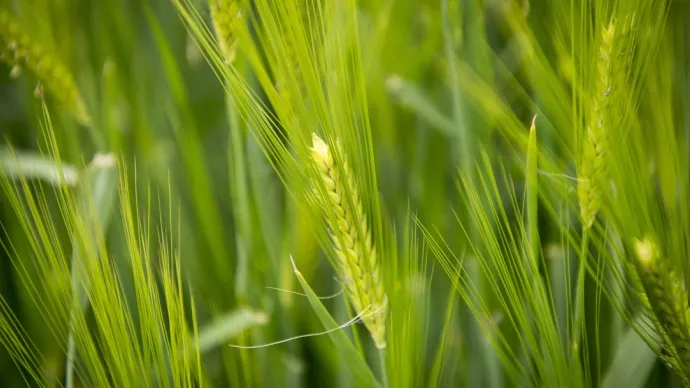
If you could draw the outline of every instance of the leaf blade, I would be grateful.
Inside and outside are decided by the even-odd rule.
[[[327,333],[340,353],[353,376],[356,386],[380,387],[379,383],[375,378],[373,373],[362,356],[342,330],[334,330]],[[295,273],[313,309],[327,330],[335,329],[339,326],[333,319],[302,275],[293,264]]]

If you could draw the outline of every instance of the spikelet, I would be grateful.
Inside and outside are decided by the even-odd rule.
[[[642,284],[646,298],[643,302],[643,306],[651,311],[652,319],[660,333],[666,353],[665,357],[670,365],[685,378],[686,383],[690,383],[687,378],[690,373],[690,331],[688,325],[688,294],[682,281],[671,268],[666,259],[662,257],[656,244],[649,238],[634,241],[634,246],[639,272],[639,279]]]
[[[606,157],[609,147],[609,96],[613,87],[612,82],[612,48],[615,35],[615,26],[612,21],[608,27],[602,31],[602,36],[597,64],[597,77],[594,90],[595,94],[590,112],[583,148],[582,164],[579,172],[578,195],[581,208],[581,217],[585,227],[591,227],[597,213],[601,207],[602,191],[606,183]]]
[[[236,0],[210,0],[209,4],[212,21],[218,42],[224,59],[227,64],[232,64],[236,58],[237,49],[239,44],[238,35],[239,28],[242,18],[240,7]]]
[[[329,220],[329,227],[334,249],[338,260],[339,270],[345,283],[347,295],[355,311],[359,314],[364,312],[364,322],[378,348],[384,348],[386,344],[385,318],[387,311],[387,302],[376,252],[363,210],[362,204],[357,195],[354,181],[346,161],[343,160],[342,168],[337,165],[328,145],[317,134],[312,135],[313,144],[311,155],[328,195],[321,205],[329,207],[335,215],[336,220]],[[345,187],[349,188],[346,192]]]
[[[44,88],[53,94],[64,107],[72,112],[80,123],[87,125],[91,122],[85,105],[72,75],[65,65],[35,42],[16,20],[5,9],[0,9],[0,59],[12,66],[11,76],[15,77],[19,75],[22,69],[25,69],[37,78],[40,86],[35,91],[41,94]]]

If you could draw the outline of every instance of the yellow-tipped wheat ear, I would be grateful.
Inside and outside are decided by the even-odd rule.
[[[53,94],[64,107],[73,113],[79,122],[85,125],[90,124],[90,118],[87,112],[86,107],[72,75],[65,65],[47,52],[44,48],[37,44],[8,11],[0,8],[0,59],[12,66],[11,76],[18,76],[23,68],[27,70],[37,78],[41,86],[36,89],[41,93],[44,87]]]
[[[651,309],[650,313],[662,339],[667,360],[685,380],[686,386],[690,383],[687,378],[690,373],[690,331],[688,325],[688,294],[682,281],[671,268],[670,263],[660,253],[658,246],[649,238],[634,241],[634,248],[639,275],[648,302],[643,301],[643,306]]]
[[[210,10],[212,21],[221,52],[226,63],[231,65],[236,57],[237,48],[239,43],[238,36],[239,27],[242,17],[240,7],[237,0],[210,0]]]
[[[606,183],[606,157],[609,147],[609,96],[613,87],[612,82],[612,49],[615,32],[615,26],[612,21],[603,31],[599,51],[599,57],[597,63],[597,77],[594,89],[595,94],[587,123],[586,137],[584,141],[581,167],[579,172],[578,195],[581,208],[581,217],[585,227],[592,227],[595,217],[601,206],[602,191]]]
[[[328,145],[317,135],[313,133],[311,155],[328,197],[322,199],[321,205],[330,208],[335,217],[328,220],[331,238],[338,261],[339,269],[345,284],[346,292],[353,308],[359,314],[363,314],[363,321],[378,348],[384,348],[386,344],[386,335],[385,320],[387,312],[387,302],[376,252],[364,213],[362,204],[358,198],[354,180],[346,161],[342,157],[342,166],[338,166]]]

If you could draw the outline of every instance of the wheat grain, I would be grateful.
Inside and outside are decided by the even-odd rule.
[[[0,9],[0,59],[12,66],[11,75],[16,78],[20,73],[22,68],[26,69],[38,79],[40,86],[36,89],[38,93],[42,93],[43,87],[52,93],[62,105],[73,113],[80,123],[87,125],[91,122],[85,104],[80,94],[74,79],[67,67],[35,41],[32,38],[12,16],[8,11]]]
[[[342,167],[338,167],[328,145],[317,135],[313,133],[313,145],[311,155],[328,197],[322,201],[322,206],[328,206],[335,215],[334,219],[329,219],[329,227],[335,253],[338,259],[339,269],[344,281],[349,299],[357,314],[367,311],[363,320],[377,347],[383,349],[386,345],[385,333],[386,335],[385,323],[387,299],[384,291],[383,282],[376,253],[361,202],[356,193],[355,183],[346,161],[343,160]]]
[[[599,51],[599,57],[597,63],[597,78],[595,84],[595,97],[592,102],[583,148],[583,154],[578,187],[578,195],[581,208],[581,217],[585,227],[591,227],[600,208],[603,188],[606,183],[606,157],[609,147],[609,97],[613,88],[612,81],[612,48],[615,35],[615,26],[612,21],[603,31]]]
[[[220,49],[226,64],[232,64],[236,58],[237,49],[239,44],[238,35],[238,30],[242,17],[240,7],[237,1],[233,0],[210,0],[210,9],[212,21]]]

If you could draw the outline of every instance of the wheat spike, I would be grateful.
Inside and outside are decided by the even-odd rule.
[[[220,48],[226,64],[232,64],[236,58],[236,54],[239,43],[238,37],[239,25],[241,22],[242,16],[239,4],[234,0],[210,0],[210,11],[213,25]]]
[[[12,66],[11,76],[15,77],[19,75],[22,68],[27,70],[37,78],[41,86],[36,89],[41,94],[44,88],[52,93],[64,107],[71,111],[80,123],[87,125],[91,122],[84,102],[72,75],[65,65],[47,52],[44,48],[37,44],[8,11],[0,9],[0,59]]]
[[[387,311],[387,302],[376,252],[363,210],[362,204],[357,195],[354,181],[347,163],[343,158],[342,168],[337,165],[329,147],[318,135],[312,134],[313,145],[311,155],[325,188],[327,196],[321,205],[330,207],[335,215],[335,220],[329,220],[330,234],[338,261],[339,269],[344,281],[349,299],[357,314],[364,312],[364,322],[378,348],[386,347],[385,319]],[[346,192],[345,187],[350,188]]]
[[[639,272],[639,278],[643,286],[648,302],[644,303],[644,307],[650,309],[652,314],[652,319],[660,332],[660,336],[663,340],[665,349],[668,354],[666,358],[674,368],[684,375],[686,383],[690,383],[687,378],[690,373],[690,334],[687,317],[688,313],[688,295],[683,283],[670,267],[668,262],[662,257],[656,244],[649,238],[634,241],[634,246]]]
[[[578,187],[578,195],[581,208],[581,217],[586,227],[592,227],[595,217],[601,206],[602,189],[606,184],[606,157],[609,147],[609,97],[613,87],[612,82],[612,48],[615,35],[615,26],[612,21],[607,28],[602,31],[602,37],[599,50],[599,57],[597,63],[597,77],[595,85],[595,97],[592,102],[583,149],[583,154]]]

